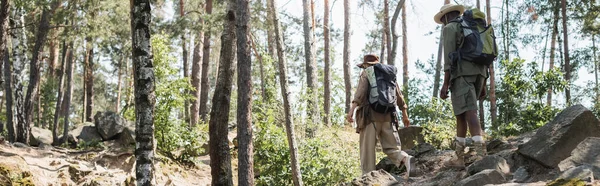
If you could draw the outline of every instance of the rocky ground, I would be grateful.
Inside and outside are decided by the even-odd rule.
[[[512,186],[523,185],[600,185],[600,157],[600,122],[590,111],[581,105],[577,105],[566,109],[557,115],[555,119],[537,130],[520,136],[500,140],[496,139],[487,142],[488,156],[479,161],[473,161],[467,156],[467,166],[465,170],[446,168],[442,165],[453,157],[453,151],[447,150],[438,150],[429,144],[423,143],[406,152],[417,158],[417,174],[407,178],[405,173],[397,168],[387,159],[383,159],[378,165],[379,170],[367,174],[355,179],[346,185],[413,185],[417,186],[430,185],[446,185],[469,186],[492,185]],[[468,146],[473,143],[468,141]]]

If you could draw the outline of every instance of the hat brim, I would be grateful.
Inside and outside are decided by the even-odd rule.
[[[362,68],[362,65],[366,64],[373,65],[377,64],[380,62],[378,61],[374,61],[372,62],[365,62],[356,64],[357,67]]]
[[[465,10],[464,6],[460,5],[454,5],[449,7],[445,9],[444,9],[437,13],[434,17],[434,21],[439,24],[443,24],[440,19],[446,14],[450,12],[457,11],[459,11],[461,15],[462,14],[463,14]]]

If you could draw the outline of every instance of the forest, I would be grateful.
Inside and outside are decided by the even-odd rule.
[[[48,147],[71,152],[89,149],[109,149],[106,141],[123,138],[126,129],[134,140],[128,145],[135,161],[133,176],[137,185],[156,185],[156,163],[166,161],[195,171],[206,166],[206,179],[185,185],[343,185],[360,176],[358,136],[352,124],[346,121],[361,70],[357,66],[366,54],[377,54],[381,62],[398,67],[398,81],[408,105],[410,125],[422,127],[423,140],[437,149],[449,149],[456,132],[456,121],[449,99],[439,99],[439,93],[444,79],[443,64],[442,25],[435,24],[433,17],[442,5],[453,3],[483,10],[495,33],[499,54],[489,69],[488,95],[478,103],[480,123],[487,139],[505,139],[534,131],[554,119],[563,109],[581,104],[600,118],[599,58],[597,40],[600,29],[600,2],[593,0],[456,0],[432,1],[402,0],[152,0],[0,0],[0,83],[0,141],[41,147],[36,131],[48,131]],[[86,140],[73,133],[77,127],[94,126],[107,114],[124,120],[119,135]]]

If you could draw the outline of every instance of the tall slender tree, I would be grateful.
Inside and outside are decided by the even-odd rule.
[[[12,90],[13,82],[13,77],[12,79],[13,74],[11,72],[11,65],[9,57],[9,53],[8,50],[5,50],[3,59],[2,59],[4,67],[4,76],[5,80],[4,85],[6,104],[6,126],[8,134],[7,133],[8,141],[13,143],[16,139],[14,116],[13,107],[13,88]]]
[[[187,29],[183,28],[181,37],[182,43],[182,62],[183,70],[182,68],[184,78],[188,78],[189,76],[189,58],[187,40],[188,34]],[[189,121],[190,117],[190,110],[189,112],[190,106],[190,102],[187,98],[184,102],[184,113],[183,113],[185,121]],[[185,19],[185,1],[183,0],[179,0],[179,12],[180,18]]]
[[[554,68],[555,61],[556,55],[556,47],[558,31],[559,11],[558,3],[552,3],[554,4],[553,9],[553,17],[552,32],[549,59],[549,70]],[[551,107],[552,105],[552,99],[553,91],[552,87],[549,87],[547,95],[547,106]]]
[[[191,74],[192,80],[191,82],[194,89],[192,89],[190,94],[194,98],[191,103],[190,110],[190,126],[194,126],[198,123],[199,119],[200,107],[200,93],[202,88],[201,85],[201,79],[200,81],[202,67],[201,65],[203,56],[201,51],[203,43],[201,39],[205,36],[203,31],[198,31],[196,38],[199,38],[195,42],[194,46],[192,64],[192,70]],[[200,23],[203,24],[204,20],[201,20]]]
[[[346,95],[345,100],[345,114],[350,110],[351,98],[352,94],[351,92],[352,88],[351,79],[350,53],[350,45],[351,25],[350,4],[349,0],[344,0],[344,31],[343,62],[343,69]]]
[[[384,32],[383,33],[385,36],[385,47],[387,52],[383,55],[387,55],[388,63],[388,64],[393,65],[395,65],[395,61],[392,61],[392,38],[390,32],[390,26],[389,7],[389,0],[383,0],[384,7],[383,10],[383,28]]]
[[[405,4],[403,4],[402,11],[401,20],[402,18],[402,34],[403,44],[402,48],[403,58],[403,84],[404,88],[408,91],[409,70],[408,69],[408,44],[406,14],[406,9]],[[405,97],[408,97],[408,93],[409,92],[405,92]]]
[[[14,89],[15,114],[14,114],[16,122],[15,127],[15,141],[21,142],[25,141],[24,137],[29,135],[22,133],[26,132],[24,127],[26,122],[23,91],[24,81],[27,77],[24,69],[26,61],[28,60],[26,53],[28,49],[26,33],[25,28],[24,11],[23,7],[17,6],[13,6],[15,11],[12,11],[13,16],[13,21],[11,21],[11,27],[16,28],[11,30],[12,57],[13,73]]]
[[[564,45],[563,43],[564,49],[564,56],[565,80],[567,83],[567,87],[566,85],[565,92],[566,102],[567,106],[571,106],[571,96],[570,92],[571,74],[570,55],[569,54],[568,31],[567,22],[568,18],[566,13],[567,9],[566,4],[566,0],[561,0],[562,11],[562,23],[563,29]]]
[[[30,63],[29,76],[29,82],[24,106],[25,114],[25,121],[24,125],[19,128],[20,130],[18,133],[17,141],[27,144],[29,143],[29,138],[30,128],[33,121],[33,113],[35,101],[38,95],[38,89],[40,81],[40,73],[39,69],[41,55],[42,55],[41,51],[46,42],[48,33],[50,28],[50,20],[53,15],[53,10],[57,8],[59,4],[58,0],[54,0],[51,4],[50,9],[43,9],[38,28],[36,34],[36,38]]]
[[[0,60],[4,61],[3,67],[6,68],[3,73],[10,75],[10,65],[8,61],[4,59],[8,57],[8,53],[6,52],[7,44],[8,28],[10,12],[11,0],[1,0],[0,3]],[[5,83],[5,96],[8,103],[8,98],[7,94],[11,94],[10,87],[10,81]],[[12,120],[12,94],[11,97],[11,101],[10,108],[7,102],[7,115],[8,117],[8,109],[11,113],[10,119]],[[0,128],[0,133],[4,132],[4,124]],[[7,116],[7,123],[13,124],[11,120],[10,122]],[[7,90],[6,85],[9,85]],[[8,80],[9,78],[5,78]],[[2,107],[1,103],[0,107]],[[12,135],[14,134],[9,134]]]
[[[397,54],[398,43],[398,39],[400,35],[397,33],[396,26],[397,20],[400,14],[400,11],[404,9],[404,6],[405,0],[399,0],[397,5],[396,6],[394,13],[392,17],[391,25],[392,37],[392,45],[391,52],[390,61],[395,61]]]
[[[238,159],[239,163],[238,172],[238,185],[243,186],[250,186],[254,185],[253,157],[252,128],[252,71],[251,50],[249,37],[250,33],[250,28],[249,23],[250,15],[249,0],[237,0],[236,25],[237,45],[237,66],[238,75],[237,79],[238,89],[237,87],[238,95],[237,120],[238,125],[237,130],[237,135],[239,143],[239,154]]]
[[[74,54],[74,41],[70,40],[68,47],[68,52],[66,62],[66,67],[64,67],[66,75],[66,89],[64,95],[62,99],[63,105],[62,104],[63,114],[63,134],[62,139],[58,141],[54,141],[55,143],[58,142],[68,143],[69,121],[71,103],[72,99],[73,87],[73,67],[75,63],[73,59]]]
[[[88,36],[85,40],[86,40],[86,56],[84,61],[85,65],[85,77],[84,75],[85,83],[85,117],[84,117],[86,122],[93,122],[93,118],[94,94],[94,79],[93,74],[94,64],[93,59],[94,61],[94,46],[92,37]]]
[[[439,93],[441,77],[443,52],[443,45],[441,41],[443,41],[443,32],[440,32],[438,47],[437,60],[435,68],[436,69],[434,77],[434,83],[433,96],[431,97],[438,97]],[[450,3],[450,0],[444,0],[444,5]]]
[[[295,186],[299,186],[303,185],[302,176],[300,171],[298,149],[295,139],[293,120],[291,112],[289,98],[290,93],[288,87],[287,70],[285,58],[285,53],[282,35],[282,31],[280,27],[279,19],[276,2],[273,0],[269,0],[269,8],[272,13],[270,18],[273,23],[275,35],[275,42],[277,47],[277,51],[281,91],[283,99],[284,105],[285,120],[285,125],[290,152],[292,178]]]
[[[58,125],[61,112],[62,108],[61,108],[63,100],[64,88],[63,90],[64,80],[64,74],[67,73],[66,63],[67,59],[66,55],[72,53],[68,52],[72,49],[69,47],[73,45],[67,45],[67,41],[65,39],[62,44],[62,50],[61,57],[62,55],[60,70],[57,71],[57,77],[59,81],[58,86],[58,93],[56,101],[55,110],[52,128],[53,144],[57,144],[59,143],[58,134]],[[69,30],[67,27],[63,32],[63,36],[68,36]],[[69,9],[73,7],[74,6],[70,4]],[[69,64],[70,66],[70,62],[69,60]]]
[[[210,113],[209,128],[209,149],[212,180],[212,185],[233,185],[231,165],[231,156],[227,138],[230,104],[230,100],[232,88],[232,81],[235,68],[234,62],[236,51],[236,0],[227,0],[227,8],[225,13],[223,31],[221,37],[221,47],[218,78],[212,101],[212,108]]]
[[[329,0],[324,0],[324,20],[323,26],[324,42],[324,86],[324,122],[327,126],[331,126],[331,116],[330,118],[331,110],[331,85],[330,65],[331,67],[330,60],[330,45],[329,12]]]
[[[496,85],[495,80],[495,66],[494,68],[495,63],[491,63],[493,64],[489,66],[490,92],[489,90],[490,100],[490,112],[492,125],[496,125],[497,112],[496,101],[496,96],[495,89]],[[486,0],[486,14],[487,24],[490,25],[492,24],[491,19],[491,7],[490,0]],[[498,128],[493,128],[496,129]]]
[[[316,85],[317,75],[315,56],[315,44],[314,33],[311,15],[311,4],[310,0],[303,0],[303,10],[304,44],[304,50],[306,66],[307,82],[307,92],[309,96],[307,109],[308,113],[309,120],[311,125],[314,125],[318,123],[318,119],[319,113],[318,114],[317,93],[317,89]],[[311,135],[315,132],[313,127],[307,127],[308,134]]]
[[[131,6],[131,21],[132,43],[132,56],[134,72],[135,102],[136,127],[135,131],[136,137],[135,136],[136,146],[135,154],[136,160],[136,181],[138,186],[147,186],[154,185],[154,166],[153,162],[154,154],[154,121],[155,93],[155,80],[153,63],[152,58],[152,52],[150,40],[151,36],[150,23],[151,19],[151,8],[149,0],[130,0]]]
[[[210,90],[209,81],[208,77],[210,65],[209,66],[210,61],[211,33],[211,29],[207,29],[204,34],[204,38],[202,66],[201,86],[200,101],[200,106],[199,110],[201,119],[206,122],[206,118],[208,111],[207,106],[208,98],[208,94]],[[213,0],[206,0],[205,11],[206,15],[212,14],[213,4]]]

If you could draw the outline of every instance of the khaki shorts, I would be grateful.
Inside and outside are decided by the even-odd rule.
[[[453,110],[455,115],[460,115],[467,111],[474,110],[478,110],[477,102],[482,89],[483,89],[483,84],[485,80],[484,76],[477,75],[472,76],[463,76],[453,79],[452,85],[450,89],[451,93],[451,98]]]

